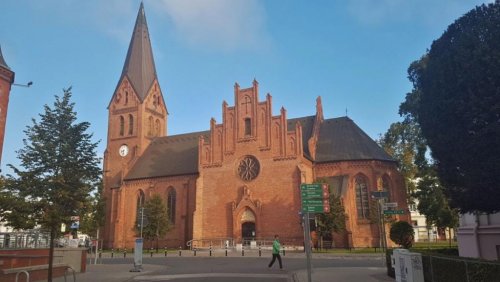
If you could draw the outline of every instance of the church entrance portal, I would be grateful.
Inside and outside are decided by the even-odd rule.
[[[251,243],[249,242],[255,239],[256,230],[255,229],[255,223],[253,222],[244,222],[242,225],[242,237],[244,244],[245,244],[247,245]]]

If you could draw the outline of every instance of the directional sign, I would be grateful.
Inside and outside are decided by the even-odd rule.
[[[324,183],[314,183],[312,184],[301,184],[300,188],[301,190],[301,194],[302,212],[308,212],[321,213],[330,211],[329,200],[329,189],[328,184]]]
[[[386,191],[372,191],[371,193],[371,197],[376,199],[387,198],[388,196],[388,192]]]
[[[303,206],[302,208],[303,212],[320,213],[326,213],[330,212],[330,208],[328,205],[327,207],[323,206]]]
[[[385,210],[382,212],[386,215],[389,215],[404,214],[404,210]]]
[[[387,203],[384,203],[384,207],[389,207],[393,208],[398,207],[398,203],[396,202],[391,202]]]

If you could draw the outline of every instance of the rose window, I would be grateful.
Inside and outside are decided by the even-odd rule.
[[[245,156],[240,162],[238,168],[238,174],[240,178],[244,181],[251,181],[255,179],[258,175],[260,171],[260,166],[258,161],[255,157],[251,156]]]

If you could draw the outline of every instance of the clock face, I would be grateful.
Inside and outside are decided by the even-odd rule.
[[[129,150],[127,145],[123,145],[119,148],[119,152],[120,156],[124,157],[128,154]]]

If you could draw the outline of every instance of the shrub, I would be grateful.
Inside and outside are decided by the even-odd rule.
[[[408,249],[412,246],[414,238],[414,232],[413,228],[408,222],[404,221],[398,221],[391,224],[390,233],[390,238],[392,241],[406,249]]]

